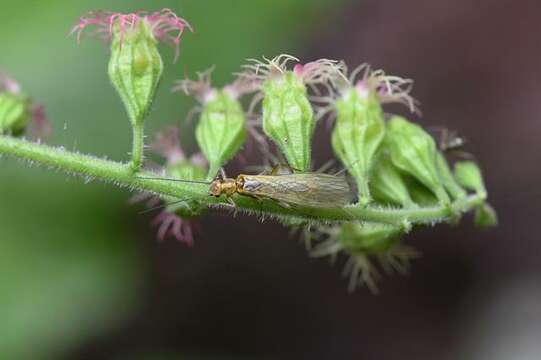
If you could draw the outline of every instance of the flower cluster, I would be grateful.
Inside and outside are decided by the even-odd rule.
[[[199,116],[195,125],[195,138],[201,152],[187,157],[180,145],[178,128],[169,128],[157,135],[150,148],[163,159],[159,173],[143,171],[145,145],[144,125],[162,77],[164,65],[158,47],[159,41],[173,46],[178,57],[181,35],[192,26],[167,8],[156,12],[141,11],[127,14],[112,12],[91,12],[82,17],[71,30],[78,40],[87,32],[110,42],[109,77],[124,105],[133,131],[133,141],[129,164],[118,163],[14,139],[8,135],[22,135],[30,122],[37,128],[45,128],[47,123],[42,109],[23,94],[18,83],[5,75],[0,78],[0,152],[89,176],[93,176],[151,193],[137,196],[136,201],[145,201],[150,210],[161,209],[151,223],[158,227],[158,240],[172,237],[188,245],[193,245],[196,219],[213,205],[228,205],[263,216],[274,216],[285,225],[300,229],[312,256],[336,258],[341,253],[349,256],[343,273],[350,277],[349,289],[365,285],[375,293],[381,272],[406,274],[411,260],[420,256],[417,251],[403,244],[403,238],[417,227],[438,222],[457,223],[464,212],[473,211],[476,225],[486,227],[497,224],[496,212],[487,202],[487,192],[480,168],[474,161],[449,161],[445,150],[451,146],[440,147],[429,133],[406,117],[387,113],[383,108],[390,103],[404,104],[411,113],[420,114],[418,103],[412,96],[412,80],[390,75],[364,64],[350,72],[343,61],[324,59],[303,63],[291,55],[280,55],[270,59],[250,59],[232,83],[221,87],[213,86],[210,77],[212,69],[198,74],[196,79],[185,79],[177,82],[173,89],[194,97],[200,102],[190,114]],[[248,139],[253,139],[267,158],[283,158],[288,165],[264,175],[242,175],[234,179],[224,179],[222,168],[238,154]],[[322,174],[312,171],[312,142],[317,123],[325,115],[329,115],[332,132],[330,138],[333,150],[352,182],[340,174]],[[245,94],[253,96],[246,112],[242,98]],[[453,148],[462,144],[455,142]]]
[[[174,89],[195,97],[201,104],[199,121],[196,128],[196,137],[199,145],[211,164],[210,176],[239,150],[244,140],[238,142],[226,140],[235,138],[248,123],[242,116],[239,103],[232,112],[224,103],[223,98],[237,100],[240,94],[254,93],[248,112],[249,116],[257,116],[254,109],[261,102],[261,115],[257,120],[267,138],[271,139],[281,154],[266,156],[277,158],[283,155],[289,166],[297,171],[306,172],[311,170],[312,139],[316,122],[323,113],[333,113],[334,125],[331,138],[334,151],[356,183],[357,206],[408,210],[415,211],[424,207],[445,206],[447,210],[448,221],[458,221],[460,214],[449,205],[465,198],[469,188],[484,197],[482,187],[462,186],[430,134],[404,117],[389,115],[382,108],[388,103],[404,104],[411,112],[419,114],[418,102],[411,96],[412,80],[386,74],[383,70],[374,70],[365,63],[349,73],[344,61],[322,59],[302,64],[291,55],[280,55],[270,59],[250,59],[233,84],[220,89],[213,87],[210,80],[211,69],[198,75],[196,80],[186,79],[178,82]],[[310,244],[317,244],[311,251],[312,257],[335,256],[342,252],[350,256],[344,272],[350,276],[350,290],[364,283],[373,291],[377,291],[376,281],[381,275],[373,260],[377,260],[385,272],[406,273],[410,260],[419,256],[418,252],[401,243],[401,238],[413,227],[406,216],[400,225],[351,222],[334,225],[300,222],[294,219],[282,219],[283,223],[301,230],[302,237]],[[480,224],[495,224],[495,213],[486,203],[476,211],[476,222]],[[258,144],[267,152],[266,141],[258,138]],[[233,142],[234,147],[224,147]],[[297,62],[291,67],[287,66],[292,62]],[[320,113],[316,117],[314,109]]]

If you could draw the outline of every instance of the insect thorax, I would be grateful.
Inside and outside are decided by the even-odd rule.
[[[246,194],[252,194],[258,190],[261,186],[261,181],[259,181],[250,176],[240,175],[239,175],[236,180],[237,190],[239,193]]]
[[[234,194],[237,190],[237,185],[235,179],[225,178],[227,179],[217,179],[213,181],[210,185],[209,190],[209,195],[218,197],[224,195],[230,196]]]

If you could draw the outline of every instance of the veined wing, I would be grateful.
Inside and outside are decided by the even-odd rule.
[[[345,178],[346,177],[317,173],[299,173],[293,174],[269,176],[257,175],[243,175],[244,180],[243,193],[250,195],[272,199],[285,203],[311,207],[341,207],[350,203],[353,199],[353,194],[350,187]]]

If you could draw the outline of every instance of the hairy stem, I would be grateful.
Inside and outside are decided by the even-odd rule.
[[[227,199],[208,196],[208,187],[204,184],[185,183],[175,181],[153,180],[148,178],[161,178],[160,174],[145,172],[134,174],[131,164],[127,164],[101,159],[91,156],[68,151],[62,148],[56,148],[6,136],[0,136],[0,153],[61,170],[67,173],[114,183],[119,186],[151,192],[162,196],[173,197],[177,199],[198,200],[210,206],[215,205],[227,205]],[[463,213],[481,204],[484,200],[484,194],[477,194],[468,196],[457,200],[449,206],[439,206],[410,209],[393,209],[368,206],[349,206],[345,208],[321,208],[299,207],[286,208],[271,200],[257,200],[241,195],[235,195],[234,200],[238,210],[289,219],[291,218],[326,221],[345,221],[354,220],[396,224],[401,224],[406,221],[414,223],[436,223],[444,220],[454,213]]]
[[[141,168],[143,159],[144,143],[144,126],[142,122],[132,125],[133,133],[133,137],[131,159],[131,168],[133,172],[138,172]]]

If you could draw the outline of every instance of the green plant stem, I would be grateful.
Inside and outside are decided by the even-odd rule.
[[[216,198],[208,195],[208,186],[204,184],[199,184],[147,179],[148,178],[159,178],[163,175],[147,172],[133,173],[131,165],[102,159],[28,141],[0,135],[0,154],[4,154],[63,171],[70,174],[117,184],[116,185],[149,192],[178,199],[197,200],[210,205],[228,205],[225,197]],[[444,221],[453,213],[463,213],[483,203],[484,199],[483,193],[458,199],[449,206],[439,206],[410,209],[393,209],[370,206],[349,206],[345,208],[320,208],[298,207],[286,208],[271,200],[256,200],[246,196],[238,195],[233,196],[237,210],[282,218],[293,218],[326,221],[343,221],[354,220],[396,224],[401,224],[407,221],[414,223],[433,223]]]
[[[138,172],[141,168],[143,159],[144,143],[144,124],[145,123],[141,122],[136,124],[132,124],[133,134],[131,160],[131,168],[133,172]]]

